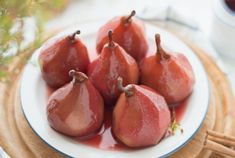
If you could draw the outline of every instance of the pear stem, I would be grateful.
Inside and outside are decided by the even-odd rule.
[[[131,14],[127,17],[126,17],[124,21],[125,23],[129,23],[131,20],[133,16],[135,16],[136,13],[135,10],[132,10]]]
[[[70,70],[69,72],[69,76],[73,77],[73,78],[75,81],[75,83],[81,83],[88,79],[88,78],[84,73],[73,70]]]
[[[161,43],[160,34],[156,34],[155,36],[155,40],[157,48],[157,54],[159,54],[161,58],[161,60],[165,60],[170,58],[170,55],[166,53],[164,49],[162,48]]]
[[[120,91],[125,93],[127,97],[129,97],[133,95],[134,93],[134,86],[130,84],[125,87],[123,85],[123,78],[119,77],[118,76],[117,82],[118,80],[118,88]]]
[[[114,45],[116,44],[114,44],[112,36],[113,36],[113,32],[114,31],[110,30],[108,32],[109,46],[110,47],[116,46]]]
[[[69,38],[71,42],[71,43],[75,43],[76,39],[76,35],[78,35],[82,32],[79,30],[77,30],[77,31],[73,33],[73,34],[69,36]]]

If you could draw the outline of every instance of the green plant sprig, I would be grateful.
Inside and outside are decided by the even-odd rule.
[[[8,66],[11,62],[13,58],[23,52],[28,47],[21,49],[21,45],[24,40],[24,18],[33,17],[36,19],[36,25],[35,40],[30,46],[30,47],[34,46],[35,47],[39,46],[42,41],[41,34],[42,34],[43,26],[44,22],[63,9],[67,5],[67,0],[55,0],[51,1],[43,0],[0,0],[0,80],[8,75]],[[12,54],[9,54],[9,50],[13,48],[16,49],[16,53]],[[18,27],[16,31],[12,31],[12,30],[18,23]]]

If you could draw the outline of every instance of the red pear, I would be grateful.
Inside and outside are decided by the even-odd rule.
[[[118,80],[119,85],[119,89],[123,92],[120,96],[115,106],[113,113],[112,131],[116,138],[126,145],[130,147],[142,147],[154,145],[158,143],[164,136],[167,130],[170,125],[171,119],[170,112],[165,100],[162,96],[149,87],[130,84],[123,88],[121,77]]]
[[[120,94],[117,84],[116,79],[120,76],[123,78],[125,86],[127,84],[134,83],[138,83],[138,67],[136,61],[130,55],[125,52],[125,50],[112,40],[112,31],[109,31],[108,34],[109,38],[109,42],[104,46],[100,55],[99,58],[94,61],[89,65],[88,70],[88,74],[89,78],[94,85],[104,98],[105,104],[109,106],[113,106],[115,103]]]
[[[103,46],[108,42],[107,31],[111,29],[112,29],[114,33],[113,38],[114,41],[124,48],[127,53],[128,53],[139,62],[140,60],[144,58],[148,50],[148,46],[146,37],[145,36],[145,30],[144,26],[142,22],[136,19],[132,18],[135,14],[135,11],[132,11],[130,15],[126,16],[116,17],[107,22],[105,25],[100,28],[98,34],[97,39],[97,43],[96,48],[98,53],[101,53]]]
[[[51,127],[60,132],[66,135],[79,137],[91,135],[95,133],[101,126],[103,121],[104,110],[103,99],[99,93],[92,84],[84,73],[72,70],[69,72],[73,80],[64,86],[55,91],[50,97],[47,106],[47,117]]]
[[[72,69],[86,73],[87,67],[90,62],[89,60],[88,53],[86,46],[77,38],[77,35],[80,34],[80,31],[77,31],[71,35],[58,38],[56,40],[50,41],[43,45],[40,51],[39,61],[43,78],[50,87],[54,88],[58,88],[64,85],[70,81],[73,79],[68,75],[70,70]]]
[[[194,73],[192,67],[187,58],[183,54],[179,53],[174,53],[166,52],[161,46],[160,35],[156,34],[155,38],[157,47],[157,54],[146,58],[140,63],[141,83],[150,87],[154,89],[164,96],[168,104],[173,104],[181,101],[191,94],[195,81]]]

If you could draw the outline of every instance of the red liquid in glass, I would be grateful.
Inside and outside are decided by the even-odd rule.
[[[231,11],[235,12],[235,0],[224,0],[226,5],[227,5],[230,10],[231,8]]]

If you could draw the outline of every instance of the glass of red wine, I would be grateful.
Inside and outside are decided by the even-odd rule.
[[[235,12],[235,0],[224,0],[226,5],[227,5],[227,6],[231,11]]]

